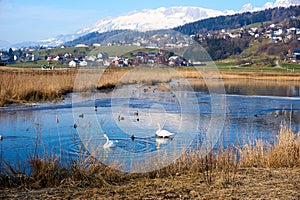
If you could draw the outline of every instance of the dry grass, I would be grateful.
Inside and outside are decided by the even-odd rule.
[[[148,69],[134,69],[130,68],[118,69],[92,69],[44,71],[29,69],[2,69],[0,75],[0,106],[2,106],[13,103],[20,103],[59,100],[62,99],[64,94],[74,91],[84,91],[98,89],[109,89],[113,88],[117,85],[128,84],[138,84],[143,83],[152,84],[160,82],[168,82],[177,75],[164,69],[158,69],[154,70]]]
[[[264,144],[261,140],[258,140],[254,143],[245,144],[243,147],[237,147],[240,155],[241,161],[240,165],[250,167],[248,166],[271,167],[300,167],[300,133],[296,134],[289,129],[285,126],[281,126],[281,128],[275,145],[268,144]]]
[[[226,80],[251,79],[285,81],[293,81],[297,83],[300,81],[300,75],[296,73],[286,73],[266,72],[262,73],[258,72],[233,72],[223,71],[217,74],[216,71],[198,70],[187,68],[172,68],[172,70],[169,68],[118,68],[96,69],[83,69],[79,70],[75,69],[48,71],[42,71],[38,69],[12,68],[0,68],[0,106],[2,106],[13,103],[20,103],[58,100],[62,99],[64,94],[77,90],[82,91],[98,89],[109,89],[113,88],[117,85],[128,84],[151,84],[169,82],[170,80],[182,77],[187,78],[199,78],[220,79],[221,77],[226,85]]]
[[[300,198],[299,192],[300,186],[300,145],[299,136],[284,126],[282,126],[275,145],[263,144],[260,139],[254,143],[246,144],[242,147],[226,149],[220,148],[217,152],[205,154],[197,150],[187,153],[171,165],[165,168],[145,174],[124,174],[103,165],[91,156],[84,156],[80,161],[73,161],[69,167],[62,167],[57,158],[41,158],[35,157],[30,161],[31,173],[28,177],[21,170],[10,170],[11,174],[3,172],[0,180],[2,191],[0,197],[7,198],[34,198],[38,196],[42,198],[75,198],[118,199],[122,198],[131,199],[158,199],[180,198],[185,199],[255,199],[259,198],[266,199],[296,199]],[[19,191],[13,188],[24,188]]]
[[[44,101],[57,99],[61,99],[63,94],[67,93],[72,91],[74,79],[76,71],[67,71],[65,70],[53,72],[55,71],[23,70],[11,71],[3,70],[0,74],[0,106],[2,106],[11,103],[21,103],[39,101]]]

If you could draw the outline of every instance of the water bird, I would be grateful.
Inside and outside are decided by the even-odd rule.
[[[131,139],[132,141],[136,138],[135,137],[134,135],[131,135]]]
[[[161,124],[157,123],[158,127],[158,130],[156,132],[156,136],[162,138],[172,138],[175,134],[170,132],[167,130],[161,129],[160,125]]]
[[[118,119],[118,121],[124,120],[124,117],[121,117],[119,114]]]
[[[94,108],[95,111],[97,111],[97,105],[95,105]]]
[[[109,139],[107,135],[106,134],[102,135],[106,138],[106,142],[103,146],[104,149],[113,148],[117,147],[116,146],[116,143],[110,140]]]
[[[83,118],[84,116],[83,112],[82,114],[79,115],[80,118]]]
[[[0,136],[0,140],[3,140],[3,136],[1,134]]]
[[[135,110],[134,115],[138,116],[140,114],[138,113],[140,112],[136,111]]]
[[[56,122],[58,125],[59,121],[58,116],[56,114]]]
[[[73,126],[76,130],[77,127],[77,124],[75,122]]]

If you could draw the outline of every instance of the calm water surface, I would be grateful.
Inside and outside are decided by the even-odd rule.
[[[225,84],[226,95],[216,93],[215,98],[226,98],[221,110],[212,110],[212,97],[204,86],[195,84],[192,88],[196,91],[171,91],[159,90],[157,86],[144,86],[138,85],[125,86],[120,89],[123,93],[109,92],[96,92],[88,95],[74,94],[66,97],[65,101],[58,104],[39,104],[18,106],[14,105],[0,109],[0,126],[3,139],[0,143],[1,170],[5,170],[5,162],[9,163],[14,166],[27,166],[27,160],[34,155],[59,156],[66,165],[73,159],[77,159],[83,146],[91,153],[108,165],[117,160],[124,162],[126,167],[121,170],[128,171],[130,167],[146,162],[147,157],[155,156],[160,152],[175,152],[173,160],[185,149],[195,147],[208,137],[208,131],[216,126],[221,129],[216,142],[226,145],[238,145],[261,138],[265,141],[272,143],[278,133],[281,124],[288,124],[295,132],[299,132],[300,118],[300,105],[299,84],[294,82],[284,83],[256,81],[242,83],[233,82]],[[174,139],[159,139],[154,136],[157,129],[157,123],[161,124],[164,128],[176,134]],[[116,142],[118,148],[111,150],[104,150],[103,145],[106,141],[102,133],[107,134],[112,141]],[[94,105],[97,105],[97,111],[95,111]],[[137,164],[133,160],[140,160]],[[135,139],[130,139],[133,134]],[[176,151],[180,152],[176,156]]]

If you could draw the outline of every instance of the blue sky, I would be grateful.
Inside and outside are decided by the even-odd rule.
[[[249,0],[233,0],[229,1],[219,0],[143,0],[87,0],[83,1],[65,0],[58,1],[52,0],[0,0],[0,23],[1,27],[0,36],[0,40],[15,43],[25,41],[34,41],[54,37],[60,34],[71,34],[86,26],[89,26],[104,18],[116,16],[134,11],[140,11],[144,9],[153,9],[161,7],[182,6],[194,6],[218,10],[240,10],[244,4],[250,3],[255,7],[261,7],[267,2],[273,0],[257,0],[253,1]]]

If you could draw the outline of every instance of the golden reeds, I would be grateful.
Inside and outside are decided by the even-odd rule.
[[[56,71],[58,72],[50,71],[29,70],[21,71],[22,70],[14,71],[9,71],[5,70],[0,72],[0,106],[11,103],[19,103],[40,101],[44,101],[57,99],[61,98],[63,94],[67,93],[72,91],[74,79],[76,71]]]
[[[113,89],[116,85],[131,84],[149,84],[164,83],[179,78],[197,78],[203,81],[203,77],[207,79],[218,79],[222,78],[225,84],[227,80],[242,79],[254,79],[292,81],[300,81],[299,74],[295,73],[286,73],[266,72],[262,73],[258,72],[236,72],[220,71],[220,75],[218,71],[208,71],[191,68],[156,68],[139,67],[135,68],[107,68],[79,69],[70,69],[62,70],[44,71],[37,69],[27,69],[23,68],[19,69],[10,68],[0,69],[0,106],[12,103],[21,103],[41,101],[58,100],[62,98],[64,94],[71,92],[74,90],[84,91],[98,89]],[[221,82],[219,80],[216,84]]]
[[[285,126],[281,126],[279,134],[277,137],[277,141],[273,145],[269,144],[264,144],[262,140],[258,140],[254,143],[245,144],[243,147],[237,147],[239,153],[240,159],[240,164],[241,166],[278,167],[300,167],[300,133],[295,133],[290,129]]]

